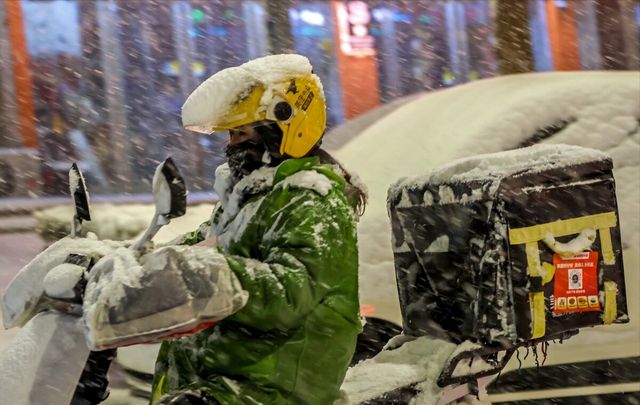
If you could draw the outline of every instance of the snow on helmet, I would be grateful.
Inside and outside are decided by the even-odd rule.
[[[282,132],[279,149],[281,155],[296,158],[305,156],[320,142],[326,126],[326,106],[324,93],[319,77],[313,73],[311,64],[305,56],[295,54],[270,55],[256,59],[239,66],[225,69],[213,75],[192,92],[182,107],[182,120],[184,128],[204,133],[227,130],[251,124],[259,125],[265,122],[275,122]]]

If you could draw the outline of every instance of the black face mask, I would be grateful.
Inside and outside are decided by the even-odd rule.
[[[250,139],[234,145],[227,145],[225,149],[225,153],[230,170],[233,177],[236,181],[263,166],[275,166],[283,160],[278,152],[279,144],[282,134],[279,128],[274,124],[267,124],[256,128],[259,135],[256,139]],[[265,151],[268,155],[268,162],[264,162]]]
[[[252,140],[248,140],[241,143],[226,146],[225,153],[230,170],[233,177],[236,181],[252,172],[266,164],[261,161],[266,150],[265,145],[260,141]]]

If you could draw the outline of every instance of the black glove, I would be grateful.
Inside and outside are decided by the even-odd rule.
[[[109,382],[107,376],[108,371],[112,361],[115,358],[117,349],[109,349],[103,351],[91,352],[83,370],[82,374],[75,391],[70,405],[93,405],[98,404],[106,399],[109,395],[108,386]]]

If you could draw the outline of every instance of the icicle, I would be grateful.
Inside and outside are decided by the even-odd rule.
[[[537,368],[539,368],[540,367],[537,350],[537,345],[534,345],[532,349],[532,351],[534,356],[536,367]]]
[[[529,346],[527,346],[526,349],[526,354],[524,358],[525,361],[528,357],[529,355]]]
[[[547,358],[549,343],[547,342],[543,342],[542,347],[543,359],[542,363],[543,367],[545,363],[547,359]]]
[[[522,362],[520,358],[519,349],[520,348],[516,349],[516,357],[519,364],[518,370],[520,370],[522,366]]]

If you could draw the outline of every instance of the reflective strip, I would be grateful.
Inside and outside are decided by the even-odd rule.
[[[537,241],[535,242],[531,242],[526,244],[527,265],[528,275],[534,277],[540,276],[540,272],[539,270],[541,265],[540,262],[538,245]]]
[[[534,293],[529,293],[529,297],[532,317],[532,321],[531,330],[532,334],[531,338],[534,339],[539,338],[544,336],[546,331],[545,317],[546,315],[544,299],[544,292],[538,292]]]
[[[615,227],[617,224],[617,219],[615,211],[610,212],[562,220],[521,228],[509,229],[509,243],[512,245],[527,243],[542,240],[547,233],[551,233],[555,238],[580,233],[586,228],[601,229]]]
[[[555,266],[550,263],[544,262],[542,263],[545,273],[543,279],[542,284],[545,285],[550,282],[553,278],[555,273]]]
[[[598,230],[600,238],[600,242],[602,251],[603,261],[605,265],[615,265],[615,257],[612,244],[611,237],[611,233],[609,228],[600,228]]]
[[[617,288],[617,284],[613,281],[605,281],[604,286],[604,294],[605,296],[603,320],[605,325],[611,324],[616,319],[617,315],[617,303],[616,298],[618,289]]]
[[[543,276],[543,285],[551,281],[555,272],[555,268],[552,264],[546,263],[541,264],[538,245],[538,241],[543,240],[546,234],[551,234],[555,238],[579,233],[588,228],[596,229],[599,231],[604,264],[615,264],[615,258],[612,247],[610,228],[617,226],[617,216],[615,211],[610,212],[562,220],[521,228],[509,229],[509,241],[510,245],[526,244],[527,272],[530,277],[536,277]],[[531,327],[532,339],[543,337],[546,331],[546,311],[544,297],[544,292],[529,293],[529,298],[531,314]],[[605,295],[604,324],[611,324],[615,319],[617,314],[616,301],[617,287],[615,283],[607,281],[604,290]]]
[[[160,378],[152,393],[151,399],[150,400],[150,404],[154,404],[158,402],[164,393],[164,387],[163,387],[166,380],[167,374],[168,373],[163,373]]]
[[[538,338],[545,335],[546,323],[546,317],[544,301],[544,292],[540,291],[541,292],[529,293],[529,297],[531,316],[531,328],[532,338]],[[540,266],[541,268],[538,245],[538,241],[532,242],[526,244],[526,249],[528,269],[529,276],[536,277],[540,276]]]

